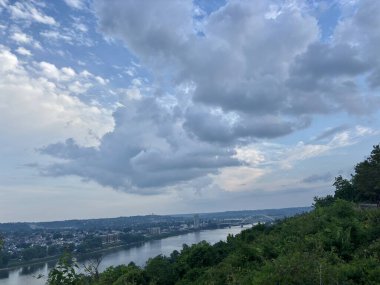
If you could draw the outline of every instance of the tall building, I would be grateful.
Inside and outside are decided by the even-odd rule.
[[[200,227],[200,219],[198,214],[195,214],[194,217],[194,228],[197,229]]]
[[[160,227],[154,227],[150,228],[150,233],[153,235],[159,235],[161,234],[161,230]]]

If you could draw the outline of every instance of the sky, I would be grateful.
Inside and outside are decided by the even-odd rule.
[[[311,206],[314,197],[333,193],[333,178],[339,175],[349,178],[355,164],[363,160],[380,140],[380,59],[377,52],[380,42],[380,1],[366,0],[165,0],[79,0],[31,1],[0,0],[0,222],[39,221],[155,214],[194,213],[235,210]]]

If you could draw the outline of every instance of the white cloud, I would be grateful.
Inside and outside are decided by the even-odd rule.
[[[107,80],[103,78],[100,76],[95,76],[96,81],[100,84],[102,85],[106,85],[107,84]]]
[[[67,78],[72,78],[77,75],[76,74],[76,73],[72,68],[68,67],[63,67],[61,70],[62,74],[65,76],[67,76]]]
[[[28,44],[32,43],[33,39],[32,37],[24,33],[20,32],[14,32],[10,37],[12,40],[20,44]]]
[[[0,0],[0,10],[1,12],[2,7],[6,7],[8,3],[8,0]]]
[[[129,99],[127,100],[138,100],[142,99],[142,95],[139,88],[135,87],[132,86],[132,87],[125,89],[119,89],[119,94],[124,95]]]
[[[0,45],[0,52],[1,50],[0,57],[1,66],[0,64],[0,70],[3,74],[9,71],[15,70],[18,65],[18,61],[17,56],[16,56],[9,51],[10,50],[5,49],[5,47]]]
[[[77,29],[75,30],[71,28],[66,27],[59,29],[45,30],[41,32],[40,33],[41,36],[49,40],[59,42],[59,41],[63,41],[69,44],[73,45],[77,45],[92,46],[93,44],[92,40],[86,35],[84,31]]]
[[[336,133],[324,143],[306,143],[301,141],[294,145],[284,145],[266,142],[256,143],[249,145],[236,148],[236,157],[251,166],[258,167],[278,167],[284,170],[293,168],[296,163],[324,155],[330,155],[332,150],[347,147],[351,145],[359,143],[362,138],[375,135],[379,133],[370,128],[361,126],[358,125],[350,129],[344,130]]]
[[[67,5],[75,9],[79,9],[83,8],[84,4],[83,0],[64,0]]]
[[[222,189],[226,191],[232,192],[241,191],[254,190],[254,186],[257,180],[261,177],[268,173],[268,170],[264,169],[248,167],[242,166],[244,167],[230,167],[222,169],[218,175],[214,177],[216,184]]]
[[[256,166],[261,164],[261,163],[265,162],[265,157],[263,153],[259,150],[248,146],[249,147],[240,147],[236,148],[236,157],[252,166]]]
[[[105,86],[108,82],[108,80],[101,77],[93,74],[86,70],[78,73],[71,67],[65,67],[59,68],[51,63],[42,61],[36,64],[39,75],[56,83],[58,87],[65,89],[75,94],[81,94],[87,92],[91,88],[95,86]]]
[[[71,82],[68,88],[72,93],[76,94],[80,94],[84,93],[90,89],[93,85],[92,83],[86,82],[82,82],[77,80],[72,82]]]
[[[73,24],[73,27],[77,30],[83,33],[86,33],[88,31],[88,27],[84,24],[79,22],[77,22]]]
[[[58,68],[53,64],[46,62],[43,61],[38,63],[41,73],[45,78],[53,79],[59,82],[61,81],[66,82],[64,81],[69,81],[77,78],[77,74],[73,68],[67,67]]]
[[[285,1],[281,5],[273,6],[278,1],[263,1],[253,4],[249,1],[227,1],[226,5],[210,14],[196,27],[202,35],[194,34],[193,17],[193,1],[153,1],[149,2],[133,1],[96,1],[99,24],[106,37],[121,38],[129,49],[157,80],[151,84],[161,86],[145,93],[143,80],[134,77],[129,87],[115,89],[115,95],[123,94],[124,101],[114,114],[115,129],[101,138],[99,148],[81,148],[72,140],[47,146],[45,152],[57,157],[63,154],[69,163],[50,165],[46,173],[53,175],[75,175],[126,191],[160,192],[166,187],[190,182],[201,177],[212,176],[218,185],[230,191],[247,189],[273,170],[291,169],[300,162],[327,154],[334,149],[347,146],[359,136],[370,134],[368,130],[358,129],[335,133],[322,143],[314,141],[285,145],[256,142],[260,139],[269,139],[287,135],[310,126],[312,115],[340,110],[351,111],[350,106],[357,106],[357,92],[349,80],[368,69],[352,48],[321,42],[318,21],[312,14]],[[85,93],[96,84],[105,86],[109,80],[86,71],[56,66],[48,62],[39,62],[37,68],[43,81],[52,89],[77,94]],[[53,28],[39,33],[45,38],[72,43],[87,28],[78,26],[70,31]],[[140,65],[123,69],[131,77],[138,76]],[[326,83],[338,83],[339,90],[327,97],[336,85]],[[79,2],[68,2],[73,7]],[[167,94],[169,89],[175,94]],[[186,89],[180,86],[193,86]],[[120,73],[123,68],[116,67]]]
[[[47,30],[49,31],[44,31],[40,32],[40,35],[46,38],[54,40],[63,40],[67,42],[71,42],[73,41],[72,37],[61,33],[61,32],[53,30]]]
[[[40,62],[39,65],[40,68],[42,73],[46,78],[59,80],[61,76],[61,73],[59,69],[54,65],[50,63],[46,62]]]
[[[98,138],[113,128],[113,122],[110,111],[102,108],[89,105],[72,96],[69,90],[57,86],[51,79],[53,77],[37,77],[28,68],[29,64],[18,61],[17,56],[9,51],[6,47],[0,46],[0,87],[0,110],[2,121],[0,129],[3,138],[2,145],[7,144],[9,148],[16,148],[21,145],[27,149],[40,147],[41,145],[72,137],[82,144],[89,145],[94,145],[98,143]],[[72,75],[72,71],[68,69],[58,69],[54,66],[45,62],[40,64],[44,72],[50,72],[59,79],[61,73]],[[21,152],[26,150],[21,148]]]
[[[23,47],[18,47],[16,50],[17,53],[21,55],[27,56],[31,56],[32,55],[31,51]]]
[[[39,42],[34,39],[33,37],[18,30],[15,31],[10,34],[10,39],[16,42],[17,44],[22,45],[27,45],[36,49],[40,49],[41,50],[42,48]]]
[[[50,16],[46,15],[35,7],[32,2],[28,2],[25,1],[21,2],[17,2],[12,5],[11,4],[8,8],[11,14],[12,18],[25,20],[31,22],[37,22],[43,24],[51,25],[55,25],[57,24],[54,18]]]

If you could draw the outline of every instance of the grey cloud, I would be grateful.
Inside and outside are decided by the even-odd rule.
[[[380,67],[378,67],[368,76],[368,80],[369,84],[372,89],[379,88],[380,86]]]
[[[313,114],[322,114],[343,111],[356,114],[364,114],[376,110],[380,100],[371,96],[363,96],[359,91],[356,78],[372,71],[376,62],[364,54],[352,44],[345,31],[353,25],[349,23],[356,20],[363,29],[354,33],[361,37],[366,33],[365,27],[371,26],[365,21],[365,5],[361,5],[353,20],[343,18],[334,34],[334,39],[327,43],[321,42],[317,20],[306,12],[290,8],[280,1],[227,1],[225,5],[203,17],[203,22],[195,24],[192,1],[173,1],[169,2],[153,1],[106,1],[98,0],[96,6],[100,27],[105,35],[122,39],[130,49],[155,73],[157,81],[168,77],[174,84],[189,83],[194,84],[193,102],[195,106],[206,106],[221,108],[225,113],[236,112],[251,118],[243,122],[264,121],[260,131],[260,125],[233,127],[227,125],[212,114],[208,116],[208,121],[202,121],[190,113],[185,124],[186,128],[201,139],[205,139],[209,141],[234,142],[251,137],[265,137],[270,138],[288,134],[299,129],[293,125],[301,124],[299,116],[311,118]],[[281,12],[276,18],[264,17],[273,3],[277,4]],[[376,85],[377,78],[374,73],[371,78],[372,85]],[[268,115],[276,118],[270,126]],[[367,46],[374,46],[375,42],[367,42]],[[371,4],[375,10],[380,6]]]
[[[259,2],[254,5],[248,1],[230,1],[227,5],[210,16],[204,28],[205,38],[196,39],[188,43],[187,52],[179,54],[182,65],[182,71],[179,76],[181,80],[192,80],[196,85],[194,96],[195,101],[214,106],[219,106],[228,111],[240,111],[250,114],[256,114],[281,113],[286,107],[288,99],[291,94],[284,87],[283,81],[286,76],[288,66],[297,54],[302,53],[306,48],[308,44],[316,39],[318,30],[315,20],[310,17],[303,17],[293,11],[286,11],[275,20],[267,19],[263,16],[268,10],[269,2]]]
[[[94,154],[96,150],[92,147],[86,147],[88,148],[78,146],[72,138],[69,138],[71,139],[67,139],[64,143],[61,143],[51,144],[42,148],[37,151],[39,151],[44,154],[50,155],[59,158],[63,159],[67,159],[78,158],[82,156],[89,156]]]
[[[98,16],[100,28],[106,35],[123,39],[130,50],[139,56],[144,55],[143,60],[152,60],[167,59],[176,53],[186,39],[187,35],[192,31],[192,1],[186,0],[175,0],[169,2],[165,0],[143,1],[124,0],[102,1],[95,1],[95,9]]]
[[[345,125],[341,125],[333,128],[329,128],[324,131],[312,140],[315,141],[320,141],[331,137],[338,133],[346,130],[349,129],[349,126]]]
[[[378,48],[380,44],[380,32],[378,28],[380,24],[380,5],[377,1],[363,0],[358,2],[353,17],[339,23],[334,34],[335,41],[343,42],[355,47],[359,52],[362,58],[365,58],[372,63],[373,69],[369,72],[368,81],[369,87],[373,88],[377,88],[379,84],[378,76],[380,67],[380,60],[378,56]]]
[[[181,5],[176,2],[165,2],[165,11],[162,7],[148,6],[147,2],[123,1],[97,1],[97,12],[101,29],[106,35],[121,38],[143,62],[149,63],[158,78],[170,74],[176,83],[191,82],[196,84],[194,96],[195,101],[229,110],[234,110],[252,114],[278,113],[285,109],[290,93],[283,89],[283,80],[289,65],[297,54],[302,53],[310,43],[316,40],[318,33],[317,23],[315,19],[292,10],[286,10],[276,19],[265,19],[264,14],[269,11],[269,2],[258,2],[254,4],[250,1],[229,1],[225,6],[210,14],[202,27],[203,36],[197,36],[192,25],[193,20],[188,1],[183,1]],[[156,37],[162,38],[163,43],[156,44]],[[172,19],[172,14],[181,15],[180,19],[176,16]],[[162,22],[157,20],[162,18],[166,19]]]
[[[372,64],[360,58],[358,51],[351,46],[347,44],[330,45],[322,43],[314,43],[309,46],[306,52],[296,58],[291,70],[292,74],[295,74],[299,76],[309,76],[316,80],[324,77],[343,76],[353,76],[358,75],[369,70]]]
[[[93,180],[104,186],[108,186],[125,191],[139,191],[135,188],[155,188],[160,191],[157,187],[165,187],[217,172],[223,167],[241,165],[241,162],[234,158],[235,152],[227,147],[218,147],[191,139],[180,126],[176,112],[161,105],[153,98],[146,98],[139,101],[128,102],[127,107],[121,107],[114,113],[115,129],[103,137],[98,148],[78,146],[71,138],[63,143],[52,144],[41,149],[41,153],[64,159],[68,161],[50,165],[41,170],[43,174],[52,176],[75,175],[79,176],[86,180]],[[138,193],[152,193],[156,190],[146,191],[142,190]]]
[[[250,142],[255,139],[270,138],[275,138],[289,134],[296,130],[309,126],[311,120],[307,117],[301,117],[296,120],[285,120],[280,117],[268,115],[264,116],[249,116],[245,114],[238,114],[233,112],[229,114],[217,113],[210,111],[207,107],[193,106],[192,108],[188,108],[185,117],[184,127],[189,132],[193,134],[201,140],[206,141],[228,144]]]
[[[377,84],[376,70],[380,68],[377,51],[380,41],[380,34],[375,28],[380,21],[378,15],[372,19],[365,19],[369,9],[378,10],[380,6],[376,1],[363,1],[372,5],[367,6],[360,4],[352,18],[342,18],[330,41],[322,44],[317,20],[305,11],[290,8],[281,1],[227,1],[225,5],[207,15],[202,16],[202,21],[196,23],[193,1],[169,1],[95,0],[95,9],[100,29],[106,37],[121,39],[127,47],[153,74],[158,86],[168,86],[178,100],[176,107],[163,107],[158,101],[165,96],[157,92],[138,101],[131,101],[114,113],[115,129],[101,138],[99,148],[84,148],[70,140],[43,148],[40,152],[67,160],[42,169],[45,175],[74,175],[125,191],[140,191],[152,193],[162,187],[184,183],[216,173],[224,167],[241,165],[233,150],[237,145],[251,142],[259,138],[274,138],[286,135],[308,126],[314,115],[341,111],[362,115],[378,109],[380,99],[372,93],[363,95],[357,79],[367,75],[373,87]],[[189,102],[181,102],[183,95],[176,86],[192,85]],[[274,2],[282,12],[276,18],[264,17]],[[332,134],[324,133],[319,139]]]
[[[328,172],[328,173],[321,174],[317,174],[311,175],[303,179],[302,182],[307,183],[325,182],[328,182],[332,180],[332,174]]]
[[[349,113],[356,114],[365,114],[376,110],[379,105],[379,98],[365,96],[360,92],[356,77],[364,75],[373,69],[374,63],[368,58],[360,54],[359,50],[345,43],[333,44],[316,43],[309,46],[307,51],[301,55],[297,56],[290,69],[290,75],[286,82],[287,85],[297,96],[292,97],[289,110],[295,113],[306,112],[325,113],[344,110]]]
[[[297,130],[305,128],[310,125],[310,119],[307,117],[301,117],[296,120],[287,120],[273,116],[268,115],[264,117],[254,118],[247,117],[236,127],[236,131],[237,137],[242,137],[247,136],[261,138],[274,138],[286,135],[291,133]]]

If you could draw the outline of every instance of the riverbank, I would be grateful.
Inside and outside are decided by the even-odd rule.
[[[88,259],[98,254],[102,254],[111,252],[116,250],[123,249],[127,249],[138,246],[142,245],[147,242],[155,240],[159,240],[171,237],[178,236],[199,231],[212,230],[216,228],[204,228],[200,229],[196,229],[167,233],[155,236],[152,236],[140,241],[131,243],[116,243],[108,246],[104,248],[97,249],[90,252],[78,254],[72,254],[78,261]],[[30,260],[31,261],[25,261],[12,263],[4,268],[0,268],[0,272],[4,272],[17,269],[21,267],[37,265],[42,264],[48,262],[57,262],[62,255],[63,254],[58,255],[50,256],[42,258]],[[227,228],[227,226],[219,228]]]
[[[222,228],[211,230],[203,230],[184,233],[170,237],[163,238],[148,242],[144,242],[139,246],[132,246],[127,249],[120,248],[118,249],[110,249],[109,252],[102,254],[102,260],[99,267],[99,272],[102,272],[111,266],[115,267],[119,265],[126,264],[133,262],[138,266],[143,268],[148,260],[155,257],[159,254],[169,256],[174,250],[181,251],[184,244],[190,245],[205,241],[214,244],[222,240],[226,242],[228,235],[235,235],[241,232],[242,228],[240,227]],[[45,285],[47,276],[55,264],[53,260],[51,263],[39,264],[40,265],[21,267],[0,273],[0,285],[14,285],[18,284],[37,285]],[[77,262],[81,265],[84,264],[87,265],[93,264],[91,258]],[[37,280],[36,276],[45,276]],[[82,265],[79,270],[84,270]]]

